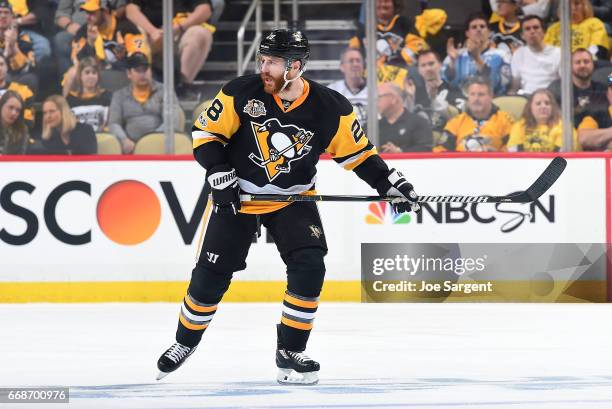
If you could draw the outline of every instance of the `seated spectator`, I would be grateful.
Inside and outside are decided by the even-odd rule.
[[[64,97],[57,95],[52,95],[45,100],[43,104],[42,145],[42,152],[37,153],[68,155],[72,155],[97,154],[97,142],[95,133],[91,125],[79,123],[70,108]]]
[[[500,110],[493,103],[493,93],[491,85],[486,78],[475,77],[467,84],[467,110],[448,121],[439,141],[437,141],[433,151],[463,151],[482,152],[505,151],[512,125],[512,119],[509,114]]]
[[[340,71],[343,73],[344,79],[329,84],[328,87],[340,93],[350,101],[354,108],[358,119],[364,128],[367,126],[367,102],[368,100],[366,80],[364,74],[364,70],[365,66],[363,57],[361,53],[358,49],[348,48],[341,53]]]
[[[72,44],[74,37],[79,29],[86,23],[87,19],[86,13],[80,7],[86,0],[59,0],[55,16],[55,20],[56,26],[60,28],[53,40],[54,48],[54,53],[57,59],[59,73],[65,73],[73,63],[71,59],[72,48]],[[125,9],[125,0],[109,0],[109,4],[118,12]]]
[[[536,15],[544,20],[548,19],[550,12],[551,3],[557,0],[518,0],[517,2],[519,6],[521,15]],[[489,0],[491,8],[494,14],[491,18],[491,24],[500,21],[500,16],[498,14],[498,0]]]
[[[87,13],[87,23],[81,26],[75,35],[72,46],[72,52],[71,56],[73,61],[81,60],[87,57],[96,57],[104,69],[126,70],[127,66],[125,61],[126,57],[137,52],[150,56],[150,51],[145,37],[134,24],[126,20],[118,20],[108,1],[109,0],[87,0],[81,5],[81,9]]]
[[[0,52],[6,56],[9,62],[9,71],[14,79],[29,86],[32,90],[37,88],[37,81],[35,76],[29,73],[35,65],[35,60],[32,45],[30,38],[19,30],[15,20],[11,5],[6,1],[0,0]]]
[[[495,95],[503,95],[510,81],[511,75],[510,65],[511,55],[508,51],[497,49],[490,39],[490,33],[485,15],[480,14],[470,15],[467,21],[465,34],[467,38],[465,48],[457,50],[453,38],[449,39],[447,45],[447,55],[443,65],[443,78],[452,84],[460,87],[472,77],[477,76],[488,78],[492,85]]]
[[[607,95],[608,105],[607,110],[600,110],[588,113],[581,122],[578,128],[578,138],[584,150],[599,151],[608,150],[612,150],[612,71],[608,77]]]
[[[376,0],[375,10],[377,22],[377,39],[376,46],[379,64],[386,64],[400,66],[407,66],[415,64],[417,52],[430,48],[426,41],[428,37],[438,34],[445,24],[447,17],[446,12],[441,9],[426,9],[416,18],[414,23],[406,16],[400,15],[398,2],[393,0]],[[364,55],[365,26],[359,22],[357,34],[350,40],[349,47],[361,49]]]
[[[20,30],[31,39],[33,47],[36,63],[40,63],[43,58],[51,57],[51,46],[49,41],[43,34],[39,16],[46,11],[44,7],[44,0],[8,0],[12,6],[15,17],[15,21]]]
[[[508,151],[513,152],[556,152],[560,151],[563,145],[563,125],[559,106],[556,102],[551,92],[545,89],[540,89],[531,94],[525,106],[522,117],[518,122],[513,125],[508,143]],[[578,146],[573,147],[578,150]]]
[[[589,0],[570,0],[571,16],[571,31],[572,53],[579,49],[587,49],[595,58],[607,61],[609,49],[609,42],[606,30],[603,22],[594,16],[592,5]],[[561,47],[561,29],[560,22],[556,22],[549,26],[545,36],[545,42],[551,45]]]
[[[177,86],[179,94],[186,99],[197,99],[197,94],[193,88],[193,81],[204,65],[212,45],[215,28],[206,22],[211,18],[212,10],[210,0],[178,0],[174,2],[173,34],[175,39],[178,39],[177,49],[180,60],[180,71],[181,77],[180,82]],[[163,23],[162,1],[130,0],[126,8],[126,16],[134,24],[144,30],[148,37],[154,57],[161,57],[163,32],[161,27]]]
[[[528,95],[541,88],[546,88],[554,81],[559,79],[561,56],[560,48],[548,45],[544,43],[544,22],[539,16],[531,15],[526,17],[521,21],[522,29],[521,37],[526,41],[526,46],[519,49],[514,53],[511,64],[512,74],[512,84],[508,94],[513,95],[517,94]]]
[[[109,116],[109,131],[120,139],[124,154],[132,153],[136,142],[143,136],[149,133],[164,131],[163,108],[163,88],[161,83],[153,81],[150,63],[145,55],[137,53],[128,58],[128,67],[127,74],[131,84],[126,87],[114,92],[111,102]],[[175,131],[182,131],[184,124],[179,123],[180,108],[176,95],[173,95]]]
[[[404,105],[404,96],[402,90],[396,85],[392,83],[383,83],[378,86],[378,110],[381,116],[379,121],[380,147],[380,151],[384,153],[415,152],[431,152],[433,141],[432,130],[427,120],[416,114],[409,112]]]
[[[434,130],[441,132],[452,113],[449,109],[451,105],[461,110],[465,103],[465,98],[461,90],[455,86],[442,79],[441,74],[441,61],[439,56],[434,50],[427,50],[420,53],[417,57],[418,72],[424,80],[425,84],[425,92],[416,92],[415,99],[417,110],[421,110],[426,113]]]
[[[576,49],[572,55],[572,71],[574,118],[574,127],[578,126],[588,110],[593,111],[604,111],[607,105],[606,94],[606,86],[592,80],[592,76],[594,69],[593,57],[589,51],[585,49]],[[556,80],[548,88],[553,94],[559,105],[561,105],[561,80]]]
[[[27,85],[13,81],[9,81],[8,75],[9,67],[9,62],[7,58],[4,54],[0,54],[0,97],[7,91],[9,90],[17,92],[21,98],[24,108],[24,115],[23,115],[27,125],[31,128],[34,124],[34,111],[32,106],[33,102],[33,93]]]
[[[4,93],[0,98],[0,155],[8,155],[25,154],[29,138],[27,125],[25,125],[24,116],[23,102],[19,94],[15,91],[9,90]]]
[[[106,126],[107,118],[112,95],[109,91],[105,90],[100,87],[100,71],[99,64],[96,58],[92,57],[87,57],[77,63],[76,71],[69,70],[70,75],[67,75],[65,81],[63,89],[63,95],[80,123],[87,123],[97,132],[103,131]]]
[[[520,4],[519,0],[497,0],[497,14],[499,17],[499,21],[490,24],[490,29],[492,33],[491,40],[497,48],[504,49],[509,52],[513,53],[525,44],[520,36],[521,22],[518,16],[520,12]]]

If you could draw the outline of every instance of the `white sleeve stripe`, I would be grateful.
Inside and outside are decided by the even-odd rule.
[[[362,151],[357,154],[356,154],[341,162],[337,162],[340,166],[345,167],[358,160],[364,155],[369,153],[372,149],[367,149],[369,150]]]
[[[192,131],[192,137],[194,140],[201,139],[211,139],[209,138],[220,139],[215,136],[215,135],[210,133],[206,131],[199,130],[197,131]]]

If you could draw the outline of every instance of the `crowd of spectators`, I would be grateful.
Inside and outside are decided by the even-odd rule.
[[[447,16],[444,9],[429,8],[426,0],[419,2],[423,9],[412,19],[402,14],[402,1],[376,0],[377,33],[376,46],[377,53],[379,132],[379,149],[383,152],[440,151],[476,151],[483,152],[506,151],[552,152],[561,150],[563,145],[563,129],[560,115],[561,95],[561,63],[559,10],[560,0],[492,0],[484,2],[481,11],[467,16],[463,29],[453,32],[443,29]],[[612,146],[612,131],[610,127],[612,111],[612,57],[610,53],[612,1],[570,0],[571,18],[571,66],[573,89],[573,150],[609,150]],[[368,95],[363,74],[364,29],[362,23],[342,54],[341,69],[345,79],[330,85],[352,101],[358,114],[366,111],[367,99],[357,97]],[[395,105],[402,99],[403,111]]]
[[[438,9],[421,0],[416,16],[405,11],[408,0],[376,0],[377,36],[376,40],[380,152],[501,151],[557,151],[562,148],[560,48],[559,0],[483,0],[479,12],[468,15],[463,28],[450,28],[444,1],[437,1]],[[116,136],[123,154],[133,153],[136,143],[145,135],[163,130],[163,88],[159,81],[162,65],[162,0],[0,0],[0,153],[96,153],[95,133],[104,133]],[[612,36],[612,0],[571,0],[571,77],[573,92],[575,150],[612,150],[612,56],[609,49]],[[178,103],[180,99],[201,100],[193,83],[211,51],[215,29],[209,20],[225,6],[223,0],[175,0],[172,31],[175,42],[176,92],[173,97],[176,131],[184,132],[183,113]],[[341,79],[328,85],[349,99],[365,129],[367,122],[367,95],[365,57],[365,27],[362,20],[339,56]]]
[[[94,154],[98,152],[96,133],[112,134],[119,140],[122,153],[131,154],[138,140],[147,134],[163,131],[163,87],[155,78],[162,78],[162,0],[0,0],[0,154]],[[210,0],[175,0],[172,31],[175,42],[177,75],[176,79],[177,91],[183,97],[193,97],[193,81],[202,68],[211,49],[215,27],[208,22],[214,11]],[[174,103],[176,131],[184,132],[184,116],[175,94]],[[212,0],[218,8],[223,8],[223,0]]]

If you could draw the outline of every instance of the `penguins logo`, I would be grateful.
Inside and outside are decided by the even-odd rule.
[[[307,145],[313,136],[313,132],[307,131],[292,125],[283,126],[277,119],[270,119],[261,124],[251,122],[252,129],[255,137],[259,152],[259,157],[254,153],[250,153],[249,157],[256,165],[265,169],[268,177],[269,181],[273,181],[276,177],[282,173],[290,173],[290,163],[300,159],[310,152],[312,147]]]

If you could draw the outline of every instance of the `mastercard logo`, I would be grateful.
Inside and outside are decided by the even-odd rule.
[[[155,192],[148,186],[141,182],[133,180],[123,180],[108,187],[102,194],[97,204],[96,213],[98,223],[103,233],[113,242],[124,245],[135,245],[141,243],[151,238],[161,223],[161,204]]]

